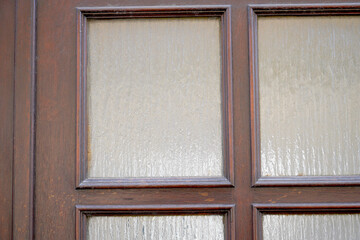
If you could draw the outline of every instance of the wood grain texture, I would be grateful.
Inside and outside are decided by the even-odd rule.
[[[76,11],[74,6],[71,7],[64,2],[37,1],[37,85],[36,138],[36,156],[35,207],[36,211],[35,218],[34,239],[75,239],[75,212],[74,207],[76,199],[75,190],[75,143],[76,70]]]
[[[220,195],[203,192],[199,189],[193,190],[186,189],[184,194],[174,189],[166,189],[165,192],[153,189],[145,194],[144,189],[137,191],[133,189],[113,189],[104,191],[91,189],[81,190],[75,190],[74,170],[76,165],[75,130],[76,109],[74,103],[76,99],[76,68],[73,67],[76,62],[76,46],[72,40],[76,37],[76,8],[78,3],[70,1],[59,4],[52,4],[48,2],[38,2],[38,28],[39,34],[38,38],[37,83],[37,127],[36,150],[37,154],[36,163],[36,207],[38,211],[36,215],[35,235],[36,239],[73,239],[75,235],[74,205],[76,202],[102,204],[109,200],[122,205],[131,198],[133,204],[140,204],[144,201],[154,204],[161,202],[171,203],[172,201],[183,202],[189,201],[206,203],[216,201],[216,197],[221,198],[217,202],[231,202],[232,194],[228,191],[224,194]],[[65,24],[70,27],[62,28],[58,27],[59,22],[48,19],[62,19],[60,25]],[[56,41],[60,38],[64,41]],[[207,194],[212,195],[207,198]],[[218,191],[222,192],[220,187]]]
[[[13,239],[33,239],[34,215],[34,165],[35,127],[35,78],[36,34],[35,18],[36,12],[36,1],[17,0],[16,17],[15,60],[14,111],[14,151],[13,174]]]
[[[251,188],[251,169],[250,100],[249,59],[247,7],[249,3],[267,3],[270,1],[260,0],[249,1],[217,0],[208,0],[206,4],[213,5],[230,4],[232,11],[231,20],[233,69],[234,125],[234,187],[204,188],[205,187],[190,188],[100,189],[76,189],[78,182],[75,178],[77,156],[76,137],[76,80],[77,50],[76,43],[77,31],[76,8],[105,8],[128,7],[132,9],[152,5],[152,10],[174,4],[173,2],[154,0],[141,1],[121,0],[99,0],[69,1],[48,1],[38,0],[37,24],[38,30],[37,79],[38,83],[37,102],[36,168],[35,239],[75,239],[76,235],[75,204],[112,205],[120,205],[203,204],[209,203],[220,204],[236,204],[236,212],[231,220],[235,239],[253,239],[251,203],[284,203],[301,202],[306,205],[310,202],[359,202],[360,196],[359,187],[266,187]],[[189,0],[182,0],[181,5],[205,4],[204,2]],[[291,3],[309,3],[314,2],[309,0],[298,0]],[[279,3],[285,3],[289,1],[280,0]],[[327,3],[336,1],[328,0]]]
[[[13,145],[13,120],[14,110],[13,106],[14,102],[14,59],[15,25],[15,2],[10,0],[11,1],[2,1],[0,4],[0,22],[6,22],[0,30],[0,80],[0,147],[0,227],[0,239],[9,240],[12,238],[12,197]]]

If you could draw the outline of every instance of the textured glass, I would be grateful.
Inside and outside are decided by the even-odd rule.
[[[224,217],[220,215],[195,215],[191,216],[144,216],[134,217],[130,216],[122,217],[88,217],[87,236],[88,240],[162,240],[224,240],[225,233],[224,230]]]
[[[276,176],[353,175],[360,174],[360,16],[317,16],[315,17],[260,17],[258,23],[258,48],[260,99],[261,164],[261,171],[263,176]]]
[[[88,176],[93,178],[100,177],[175,177],[223,176],[222,126],[221,111],[221,61],[220,38],[220,18],[193,17],[189,18],[118,19],[104,20],[89,20],[88,26],[87,108],[88,112]]]
[[[273,215],[269,214],[263,216],[263,240],[311,240],[309,239],[318,240],[360,240],[360,214],[336,214],[322,215],[318,214],[310,215]]]

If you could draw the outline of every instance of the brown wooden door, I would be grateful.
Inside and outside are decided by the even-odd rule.
[[[1,2],[0,17],[4,26],[0,37],[1,65],[0,111],[1,129],[1,172],[0,239],[86,239],[86,220],[92,216],[185,215],[197,216],[218,214],[225,216],[224,233],[226,239],[263,239],[262,216],[302,213],[311,214],[320,213],[357,214],[360,210],[359,172],[319,176],[298,176],[302,174],[279,176],[265,176],[261,171],[260,111],[259,104],[261,98],[259,69],[264,65],[258,64],[259,38],[265,35],[258,35],[258,20],[267,16],[283,17],[288,16],[359,16],[360,2],[346,4],[341,1],[310,1],[304,0],[290,1],[236,0],[182,1],[177,2],[154,0],[145,1],[107,0],[65,0],[61,1],[17,0],[16,4],[12,1]],[[88,137],[86,104],[87,54],[87,23],[92,20],[105,19],[154,19],[165,18],[218,18],[220,23],[222,147],[223,171],[220,177],[175,177],[96,179],[87,177]],[[360,156],[355,154],[359,162]]]

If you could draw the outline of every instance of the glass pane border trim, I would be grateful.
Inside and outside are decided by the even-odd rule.
[[[337,214],[345,213],[349,214],[354,213],[360,213],[360,203],[280,203],[268,204],[254,203],[252,204],[253,220],[253,232],[254,240],[263,240],[262,223],[262,215],[271,213],[272,214]]]
[[[225,233],[225,240],[235,240],[235,224],[234,220],[235,214],[235,204],[195,204],[193,205],[76,205],[76,240],[86,240],[87,227],[87,218],[90,216],[142,216],[146,215],[150,216],[177,215],[210,215],[219,214],[224,216],[225,221],[224,225]]]
[[[254,4],[248,5],[249,50],[250,84],[251,118],[251,151],[252,173],[252,187],[310,186],[360,186],[360,176],[355,175],[351,176],[301,176],[279,177],[265,177],[261,176],[261,171],[260,120],[259,97],[259,77],[258,54],[258,37],[257,24],[259,16],[333,16],[360,15],[360,4],[356,3],[350,4]]]
[[[234,187],[233,120],[232,79],[231,36],[231,15],[230,6],[226,5],[202,5],[200,6],[182,6],[160,7],[87,7],[77,8],[77,96],[76,119],[76,188],[137,188],[160,187]],[[220,17],[221,33],[221,87],[222,103],[223,155],[224,177],[177,177],[155,178],[101,178],[91,179],[87,177],[87,131],[86,96],[87,40],[86,23],[88,19],[108,19],[151,18],[172,17],[176,18],[187,17],[215,17]]]

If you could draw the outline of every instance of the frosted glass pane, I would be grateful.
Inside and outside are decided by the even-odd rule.
[[[318,214],[310,215],[273,215],[269,214],[263,216],[263,240],[308,240],[312,239],[321,240],[356,240],[360,239],[360,214],[336,214],[322,215]]]
[[[342,175],[351,175],[360,174],[360,16],[318,16],[316,17],[260,17],[258,22],[259,80],[260,92],[261,171],[263,176]]]
[[[223,176],[221,93],[220,19],[216,17],[212,18],[187,18],[120,19],[104,20],[89,20],[88,27],[87,107],[88,111],[88,176],[93,178],[100,177],[171,177]]]
[[[220,215],[208,215],[194,216],[154,216],[124,217],[92,217],[88,218],[87,237],[88,240],[131,240],[196,240],[223,240],[225,235],[224,228],[224,217]]]

